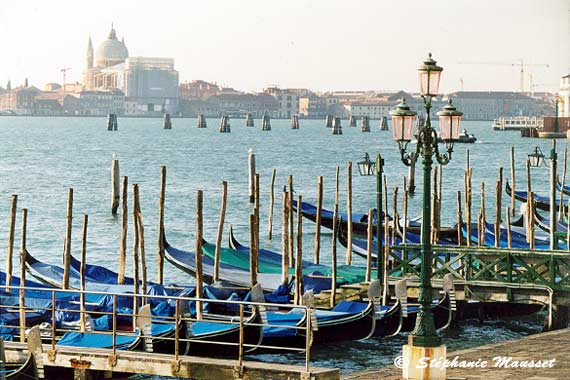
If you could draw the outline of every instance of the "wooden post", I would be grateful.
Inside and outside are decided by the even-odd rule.
[[[557,247],[557,237],[556,232],[557,228],[556,207],[556,200],[557,172],[557,159],[551,159],[550,168],[550,208],[549,212],[550,226],[550,250],[555,250]],[[552,154],[555,155],[556,153],[556,139],[552,139]]]
[[[8,241],[7,251],[6,270],[6,292],[10,293],[10,288],[12,280],[13,262],[13,258],[14,238],[16,218],[17,206],[17,195],[12,193],[11,200],[10,215],[10,219]]]
[[[159,213],[158,220],[159,218],[158,229],[158,283],[163,285],[164,277],[164,217],[165,194],[166,186],[166,166],[162,164],[161,169],[161,180],[159,202]]]
[[[227,201],[227,181],[223,180],[222,183],[222,203],[221,207],[219,223],[218,224],[217,235],[215,253],[214,265],[213,282],[219,282],[219,270],[221,254],[221,248],[223,233],[223,229],[225,218],[226,209]]]
[[[293,182],[293,178],[290,174],[288,178],[289,192],[289,198],[288,196],[289,206],[288,208],[289,212],[289,218],[288,216],[289,224],[289,247],[288,251],[289,257],[289,268],[293,268],[294,259],[293,261],[294,253],[294,225],[293,202],[294,195]],[[297,206],[300,207],[300,205]]]
[[[127,235],[128,223],[128,208],[127,204],[128,184],[128,176],[123,176],[122,180],[121,211],[121,232],[119,258],[119,271],[117,281],[119,285],[124,283],[126,264]]]
[[[257,276],[257,264],[256,239],[256,235],[255,237],[256,231],[256,218],[254,214],[250,214],[249,220],[250,230],[250,271],[251,287],[253,287],[258,283]]]
[[[253,153],[253,149],[249,149],[248,156],[248,183],[249,199],[250,203],[254,203],[255,201],[255,195],[254,190],[255,182],[254,184],[255,178],[256,169],[255,162],[255,154]]]
[[[196,298],[203,298],[203,280],[202,257],[203,218],[203,190],[197,190],[196,222],[197,228],[195,245],[196,247],[195,261],[196,271]],[[196,301],[196,317],[199,321],[203,318],[202,305],[202,301]]]
[[[68,191],[67,212],[66,221],[66,233],[64,251],[64,269],[63,284],[63,289],[68,289],[69,287],[70,266],[71,256],[71,239],[72,219],[73,197],[73,188],[69,188]]]
[[[469,171],[470,167],[470,151],[468,148],[466,151],[466,170]]]
[[[515,183],[515,174],[514,153],[514,146],[511,146],[510,151],[510,159],[511,179],[512,184],[511,203],[511,215],[514,216],[515,210],[515,188],[516,190]]]
[[[260,177],[259,173],[255,173],[254,182],[254,197],[255,195],[254,202],[254,213],[257,219],[259,225],[259,219],[260,199]]]
[[[297,247],[296,251],[295,268],[295,305],[302,305],[303,287],[303,276],[302,253],[302,216],[301,209],[299,206],[297,209],[297,232],[296,239]],[[300,194],[298,197],[298,204],[300,205],[302,201],[302,197]]]
[[[117,215],[117,210],[119,206],[120,200],[120,178],[119,161],[114,154],[112,162],[112,215]]]
[[[468,235],[467,242],[467,246],[471,246],[471,231],[472,231],[471,227],[472,215],[471,211],[472,201],[472,170],[473,169],[469,168],[466,173],[466,188],[465,203],[466,201],[465,209],[466,217],[467,237]]]
[[[373,232],[373,216],[374,210],[370,209],[368,213],[367,236],[367,256],[366,265],[365,282],[371,282],[372,260],[372,254]]]
[[[19,304],[20,342],[24,343],[25,341],[26,318],[25,307],[25,290],[26,273],[25,266],[27,252],[26,243],[27,215],[27,209],[23,207],[22,212],[21,241],[20,256],[21,269],[20,272]]]
[[[276,169],[273,169],[271,178],[270,187],[270,194],[269,209],[268,230],[268,240],[272,240],[273,215],[274,201],[274,186],[276,171]]]
[[[388,279],[389,277],[389,270],[388,266],[390,253],[390,245],[391,245],[389,237],[389,229],[384,227],[385,236],[384,238],[385,242],[384,247],[385,251],[384,253],[383,272],[384,274],[382,290],[382,305],[387,305],[389,300],[388,301],[389,293],[389,283]],[[385,215],[384,225],[388,227],[389,219],[387,213]]]
[[[288,285],[289,255],[289,236],[288,238],[289,230],[289,225],[288,221],[289,215],[289,209],[288,211],[289,203],[288,198],[289,196],[287,192],[283,190],[282,197],[282,231],[281,235],[282,251],[282,282],[284,285]]]
[[[560,192],[559,212],[558,216],[558,220],[563,220],[563,217],[565,213],[564,205],[563,202],[564,192],[562,189]],[[564,189],[566,176],[567,162],[567,148],[564,148],[564,157],[563,172],[562,179],[561,188]]]
[[[350,160],[347,165],[347,241],[346,260],[346,264],[350,266],[352,259],[352,234],[353,236],[352,225],[352,163]]]
[[[485,185],[483,181],[481,183],[481,230],[483,239],[485,238],[486,224],[486,219],[485,198]]]
[[[393,242],[395,242],[396,237],[397,233],[397,229],[396,227],[399,220],[399,215],[397,209],[397,203],[398,189],[397,185],[394,189],[393,196],[393,215],[391,237]]]
[[[507,207],[506,210],[507,238],[507,246],[508,248],[512,248],[512,244],[511,227],[511,211],[509,207]]]
[[[137,215],[138,221],[137,219],[139,234],[139,238],[140,260],[141,264],[142,284],[143,304],[146,304],[146,297],[144,297],[147,292],[147,271],[145,250],[144,231],[143,221],[142,214],[140,207],[140,201],[137,201]]]
[[[499,180],[497,181],[496,182],[496,209],[495,207],[496,219],[494,228],[495,236],[495,247],[498,248],[500,247],[500,238],[501,210],[502,210],[501,205],[501,181]]]
[[[337,241],[338,219],[338,186],[337,186],[336,199],[333,211],[333,229],[332,236],[331,259],[331,286],[330,301],[329,305],[332,309],[336,302],[336,290],[337,268]],[[338,167],[337,165],[337,183],[338,185]]]
[[[457,191],[457,230],[458,246],[461,246],[462,238],[462,226],[463,222],[462,213],[462,208],[461,191]]]
[[[323,197],[323,177],[319,175],[318,179],[317,202],[317,211],[315,225],[316,225],[314,249],[314,263],[319,265],[320,247],[321,225],[322,199]]]
[[[85,297],[85,279],[86,257],[87,231],[88,223],[88,215],[84,215],[83,223],[82,238],[81,264],[80,269],[80,291],[81,289],[80,298],[80,326],[81,332],[86,332],[86,320]]]
[[[137,214],[139,197],[139,189],[138,184],[133,184],[133,327],[137,327],[137,322],[138,316],[136,315],[138,312],[139,278],[139,226]]]

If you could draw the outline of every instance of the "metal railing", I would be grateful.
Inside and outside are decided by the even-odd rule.
[[[489,281],[510,284],[525,284],[546,286],[555,291],[570,292],[570,254],[566,251],[533,250],[510,248],[506,249],[487,247],[446,246],[433,245],[432,277],[439,278],[450,272],[454,277],[468,281]],[[389,275],[420,276],[421,245],[413,244],[403,244],[390,247],[390,256],[391,266],[388,270]]]
[[[112,345],[109,349],[114,356],[120,348],[117,344],[117,337],[126,336],[142,340],[143,346],[147,348],[146,342],[162,341],[171,343],[175,361],[187,353],[191,344],[200,345],[231,346],[235,347],[238,363],[241,368],[247,350],[253,353],[262,350],[305,353],[305,371],[310,372],[310,353],[312,342],[312,331],[318,329],[314,322],[314,309],[304,305],[279,304],[226,300],[180,296],[155,295],[94,291],[66,290],[53,288],[12,286],[0,286],[0,291],[18,297],[18,304],[5,305],[0,302],[0,312],[19,312],[19,325],[3,324],[0,317],[0,329],[13,329],[18,332],[21,343],[26,340],[26,329],[32,326],[26,320],[26,313],[35,312],[41,314],[40,322],[51,322],[48,332],[46,327],[42,331],[42,341],[51,344],[51,350],[56,351],[61,347],[57,343],[64,334],[70,332],[81,332],[112,336]],[[196,336],[180,336],[181,329],[196,322],[214,323],[236,327],[239,334],[237,341],[203,340]],[[304,333],[303,347],[278,347],[263,344],[263,328],[294,329],[299,341]],[[140,302],[146,305],[155,302],[169,301],[175,305],[173,314],[161,316],[142,311],[145,305],[138,310],[123,311],[118,306],[119,301],[135,306]],[[236,308],[235,314],[224,314],[204,313],[203,318],[199,319],[187,312],[190,302],[198,307],[205,303]],[[268,310],[291,311],[298,310],[300,320],[305,322],[294,325],[274,323],[270,324],[266,318]],[[170,336],[151,336],[148,322],[143,329],[137,323],[141,319],[151,323],[162,324],[169,323],[174,325],[174,333]],[[112,297],[112,310],[87,310],[87,306],[94,306],[94,302],[87,305],[85,299],[88,295],[106,297]],[[113,326],[108,330],[90,330],[87,321],[92,317],[111,316]],[[79,323],[73,326],[57,324],[57,313],[77,316]],[[258,328],[260,336],[259,342],[246,342],[244,331],[249,328]],[[44,307],[26,306],[26,299],[41,299],[50,303]],[[133,320],[132,328],[125,330],[119,328],[118,321],[121,317]],[[67,307],[63,304],[79,304],[79,309]],[[256,320],[251,318],[256,312],[262,316]],[[181,350],[182,345],[186,345],[186,350]],[[89,347],[74,347],[89,350]],[[27,296],[26,292],[35,292]]]

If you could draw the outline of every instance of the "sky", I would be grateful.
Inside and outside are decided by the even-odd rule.
[[[3,52],[0,62],[0,85],[4,87],[9,78],[13,86],[22,84],[27,76],[29,83],[41,88],[48,82],[62,82],[61,68],[68,67],[67,82],[80,81],[86,64],[85,56],[88,38],[92,37],[95,49],[106,37],[113,22],[119,38],[124,37],[130,56],[173,57],[182,81],[202,79],[245,91],[259,91],[269,85],[311,89],[317,91],[343,90],[418,91],[416,70],[430,51],[444,69],[440,92],[454,92],[462,89],[476,91],[515,91],[519,89],[520,67],[514,64],[521,62],[550,66],[525,66],[525,89],[529,90],[529,73],[533,78],[536,91],[557,90],[561,76],[570,73],[570,0],[405,0],[189,0],[185,1],[105,0],[80,1],[76,0],[5,0],[0,3],[0,40]]]

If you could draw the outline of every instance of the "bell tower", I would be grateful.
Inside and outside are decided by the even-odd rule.
[[[94,52],[91,37],[89,37],[87,52],[87,68],[88,70],[93,68],[94,58]]]

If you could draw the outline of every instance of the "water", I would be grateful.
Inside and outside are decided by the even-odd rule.
[[[271,120],[272,132],[261,132],[261,120],[256,120],[256,128],[245,128],[243,120],[231,119],[232,133],[224,134],[216,132],[220,120],[208,119],[208,129],[196,129],[196,119],[173,119],[173,130],[163,131],[161,119],[137,119],[119,118],[119,132],[106,132],[104,118],[44,118],[0,117],[0,128],[3,138],[0,171],[0,217],[8,221],[11,193],[18,193],[18,206],[28,208],[28,251],[45,262],[60,264],[65,230],[67,187],[74,187],[74,208],[72,251],[77,257],[80,252],[82,214],[89,214],[88,261],[117,270],[121,221],[110,213],[111,200],[110,185],[112,155],[116,153],[120,159],[121,175],[128,175],[130,184],[139,183],[144,224],[149,280],[157,279],[156,249],[160,164],[168,165],[165,213],[166,231],[170,243],[180,248],[193,250],[194,245],[196,189],[204,189],[204,237],[211,242],[215,239],[221,199],[221,180],[228,180],[228,204],[225,227],[232,223],[238,240],[249,242],[248,215],[251,211],[247,191],[247,150],[252,147],[257,157],[256,165],[261,179],[261,246],[279,250],[281,190],[290,174],[294,176],[294,190],[308,202],[316,202],[317,176],[324,176],[324,207],[333,208],[335,166],[340,165],[340,211],[346,210],[346,162],[353,161],[353,212],[365,212],[375,205],[375,178],[358,176],[357,163],[367,151],[373,158],[378,151],[384,158],[389,191],[389,204],[391,210],[393,187],[401,186],[408,169],[400,162],[397,145],[392,140],[391,132],[379,132],[377,122],[373,122],[371,133],[361,133],[359,128],[348,128],[345,123],[342,136],[333,136],[320,120],[301,120],[301,130],[290,130],[290,120]],[[479,138],[476,144],[456,145],[450,164],[443,169],[443,224],[455,223],[456,215],[456,191],[462,190],[466,151],[469,147],[473,172],[473,210],[479,207],[479,188],[481,180],[486,182],[488,220],[494,219],[494,190],[499,165],[505,167],[505,179],[509,179],[509,147],[515,145],[517,188],[526,188],[524,162],[536,144],[546,153],[550,147],[550,141],[520,138],[519,132],[492,132],[489,122],[465,122],[464,127]],[[347,344],[335,354],[315,348],[315,365],[333,365],[352,370],[389,363],[382,357],[389,357],[402,343],[401,339],[378,342],[374,340]],[[457,333],[471,342],[487,343],[490,335],[497,339],[508,339],[528,332],[516,325],[485,324],[460,327]],[[272,168],[277,170],[273,241],[266,240],[269,184]],[[533,168],[533,190],[546,196],[548,189],[548,168]],[[416,196],[409,201],[409,215],[419,215],[421,208],[421,170],[418,166],[416,170]],[[165,278],[166,283],[192,283],[191,277],[166,263]],[[311,257],[313,251],[314,225],[304,220],[304,254]],[[330,235],[326,230],[322,237],[322,262],[330,261]],[[0,222],[0,246],[6,246],[9,225]],[[449,347],[460,348],[459,342],[466,339],[449,339]],[[565,140],[559,140],[559,152],[568,145]],[[510,202],[503,193],[503,207]],[[127,275],[133,265],[128,257]],[[0,259],[0,269],[5,267],[3,255]],[[130,226],[128,247],[132,247]]]

